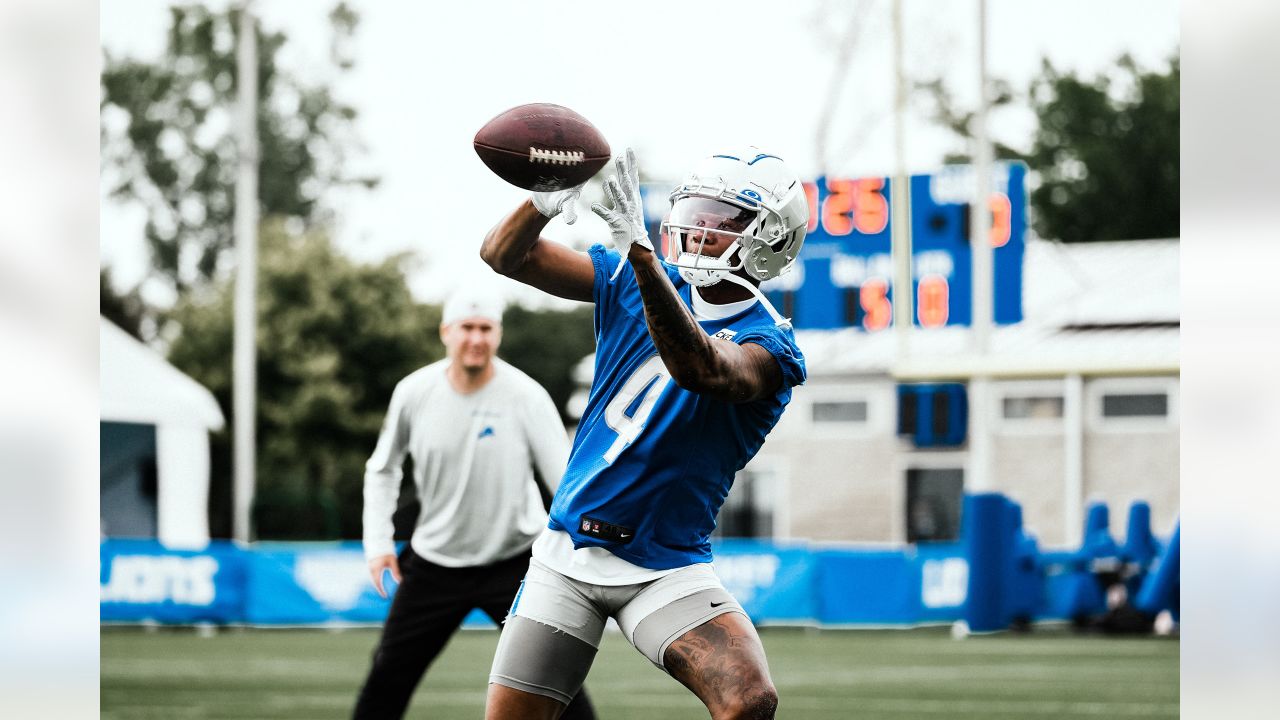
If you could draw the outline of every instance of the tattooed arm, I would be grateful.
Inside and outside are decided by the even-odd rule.
[[[748,402],[776,393],[782,382],[782,373],[778,361],[760,345],[748,342],[741,345],[725,340],[709,337],[698,324],[677,293],[653,252],[639,245],[632,245],[628,256],[638,283],[649,333],[674,381],[682,388],[722,400],[737,403]]]
[[[747,342],[740,344],[709,337],[697,323],[678,295],[655,254],[644,223],[635,154],[629,149],[616,160],[617,175],[605,181],[604,190],[613,208],[595,202],[591,209],[610,226],[615,247],[626,254],[634,270],[642,299],[648,331],[673,379],[682,388],[728,402],[741,403],[765,397],[777,391],[783,380],[781,366],[771,353],[758,344]]]
[[[540,233],[550,220],[530,201],[525,201],[495,226],[484,239],[480,253],[482,260],[497,272],[562,298],[587,302],[593,300],[594,266],[588,256],[558,243],[540,237]]]

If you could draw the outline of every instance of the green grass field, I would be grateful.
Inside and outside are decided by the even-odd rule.
[[[1125,639],[1074,636],[1058,630],[953,639],[942,629],[903,631],[824,631],[772,628],[761,631],[781,700],[779,718],[950,718],[1178,718],[1179,642],[1171,639]],[[134,628],[106,628],[101,633],[101,717],[105,719],[262,718],[318,719],[347,717],[378,635],[372,630],[225,630],[207,638],[188,630],[145,631]],[[707,718],[704,708],[687,690],[648,663],[616,632],[607,634],[587,684],[602,720]],[[459,632],[418,689],[408,718],[482,718],[488,668],[498,635],[493,630]]]

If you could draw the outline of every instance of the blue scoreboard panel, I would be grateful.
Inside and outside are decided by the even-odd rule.
[[[879,177],[857,179],[823,178],[805,185],[810,205],[810,224],[799,262],[791,273],[768,283],[763,288],[782,315],[792,318],[796,328],[825,329],[857,327],[874,332],[892,325],[894,295],[891,250],[891,179]],[[927,328],[972,323],[972,256],[970,250],[970,202],[974,176],[969,166],[949,166],[936,174],[910,176],[910,204],[915,325]],[[990,201],[994,271],[994,321],[1001,325],[1022,320],[1022,274],[1026,220],[1025,164],[1000,162],[994,166]]]

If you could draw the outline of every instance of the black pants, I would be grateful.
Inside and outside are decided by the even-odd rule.
[[[379,644],[374,652],[371,667],[353,714],[357,720],[401,718],[418,683],[468,613],[478,607],[501,627],[529,564],[530,552],[486,566],[449,568],[434,564],[417,555],[407,544],[399,559],[402,581],[394,597]],[[584,688],[565,710],[561,720],[595,720],[594,712]]]

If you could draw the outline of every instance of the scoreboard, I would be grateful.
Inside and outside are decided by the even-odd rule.
[[[857,178],[822,178],[805,184],[811,217],[803,249],[792,271],[761,286],[781,315],[791,318],[797,329],[830,329],[854,327],[873,332],[892,326],[894,294],[891,248],[891,179],[886,177]],[[909,177],[914,307],[914,323],[923,329],[972,323],[972,255],[970,251],[970,218],[974,179],[971,166],[948,166],[936,173]],[[1022,277],[1026,224],[1026,166],[1015,161],[994,164],[988,208],[992,218],[989,242],[993,245],[994,322],[1009,325],[1022,320]],[[665,209],[665,194],[646,192],[646,209],[655,229]]]

